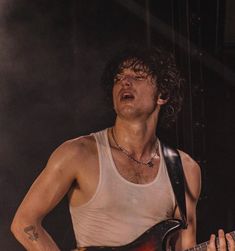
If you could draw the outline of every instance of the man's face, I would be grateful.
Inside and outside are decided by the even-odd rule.
[[[125,68],[114,78],[113,94],[113,98],[114,108],[118,116],[128,119],[142,118],[144,119],[152,113],[154,112],[157,106],[157,92],[156,81],[152,77],[148,75],[146,71],[140,69],[138,70],[131,68]]]

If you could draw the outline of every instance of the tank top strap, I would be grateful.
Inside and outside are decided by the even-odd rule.
[[[105,178],[104,175],[107,176],[107,170],[104,170],[112,164],[110,160],[109,153],[109,144],[107,136],[108,130],[108,128],[105,129],[91,134],[92,135],[93,135],[96,141],[96,143],[98,154],[99,164],[100,176],[99,180],[100,179],[99,183],[102,183]],[[108,155],[108,159],[107,157]]]
[[[101,158],[103,157],[107,157],[107,155],[109,147],[107,136],[107,134],[108,128],[107,128],[103,130],[95,133],[90,134],[93,135],[95,137],[98,153],[99,157]]]

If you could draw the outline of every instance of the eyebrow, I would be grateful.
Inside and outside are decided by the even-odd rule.
[[[134,70],[130,69],[134,72],[133,73],[144,75],[149,75],[148,72],[147,72],[143,70],[136,70],[132,69]],[[123,70],[125,69],[122,69],[121,71],[116,74],[116,75],[120,75],[124,74]]]

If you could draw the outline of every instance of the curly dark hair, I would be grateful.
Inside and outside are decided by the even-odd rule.
[[[112,90],[114,82],[116,75],[120,73],[123,69],[130,68],[135,71],[141,70],[145,72],[154,79],[156,79],[156,83],[158,91],[163,99],[168,99],[166,104],[162,106],[159,118],[159,122],[161,126],[165,127],[169,127],[176,119],[178,113],[181,109],[182,104],[183,100],[183,86],[184,80],[176,66],[175,60],[173,55],[168,52],[164,49],[159,47],[147,48],[142,48],[133,47],[126,49],[119,53],[111,60],[107,64],[102,76],[101,81],[107,95],[107,100],[110,102],[112,99]]]

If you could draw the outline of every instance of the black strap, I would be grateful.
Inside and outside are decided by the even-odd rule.
[[[182,226],[184,229],[187,228],[187,215],[186,210],[185,193],[185,189],[184,174],[181,159],[178,151],[174,149],[163,143],[161,143],[161,146],[168,173],[171,183],[175,196],[177,204],[178,205],[182,221],[183,226]]]

